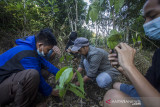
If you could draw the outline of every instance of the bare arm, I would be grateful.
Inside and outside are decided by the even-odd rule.
[[[125,71],[127,72],[127,75],[130,80],[134,86],[141,98],[142,97],[143,97],[142,100],[144,104],[145,105],[149,105],[149,104],[154,107],[158,107],[156,106],[160,105],[160,93],[149,83],[146,79],[137,69],[134,65],[126,68],[125,67]]]
[[[77,71],[80,72],[84,69],[80,67],[78,67]]]
[[[135,49],[131,48],[131,47],[124,43],[120,43],[120,45],[115,48],[118,53],[118,59],[119,65],[123,68],[123,72],[125,72],[125,74],[129,79],[132,83],[140,96],[141,97],[143,97],[142,100],[144,104],[144,105],[148,106],[146,105],[150,104],[150,106],[158,106],[160,103],[160,93],[148,82],[142,74],[138,71],[133,62],[134,58],[136,52]],[[146,97],[148,98],[143,98]],[[155,98],[156,97],[158,98]]]
[[[80,72],[84,69],[80,67],[78,67],[77,71]],[[77,73],[75,72],[72,78],[72,82],[73,81]]]

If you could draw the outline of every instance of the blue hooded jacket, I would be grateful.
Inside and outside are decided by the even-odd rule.
[[[60,70],[54,66],[49,62],[42,57],[37,54],[37,52],[35,36],[33,35],[34,36],[30,36],[20,39],[18,39],[14,42],[16,42],[17,46],[14,47],[4,53],[0,55],[0,83],[8,77],[12,75],[12,73],[16,73],[27,69],[36,69],[39,73],[40,77],[40,81],[39,90],[42,94],[46,96],[50,95],[52,91],[52,87],[48,85],[43,77],[42,78],[41,71],[41,67],[42,65],[46,67],[49,72],[55,75]]]

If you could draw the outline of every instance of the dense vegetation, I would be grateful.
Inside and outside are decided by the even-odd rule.
[[[65,46],[66,42],[68,41],[68,37],[71,31],[77,31],[79,37],[84,37],[88,38],[91,44],[100,47],[108,47],[112,49],[120,42],[126,42],[135,47],[143,50],[137,53],[139,54],[136,57],[136,63],[143,75],[148,68],[150,64],[152,54],[151,51],[157,49],[160,45],[157,41],[154,41],[147,38],[144,33],[143,26],[144,21],[143,16],[143,5],[146,0],[90,0],[90,5],[88,6],[85,0],[0,0],[0,54],[10,48],[14,46],[14,40],[18,38],[30,35],[36,34],[40,29],[47,28],[51,28],[58,41],[58,45],[63,53]],[[93,103],[92,105],[91,101],[96,103],[102,100],[103,96],[106,91],[93,86],[89,87],[84,87],[87,95],[85,102],[87,106],[96,105]],[[67,106],[70,104],[67,102],[72,102],[72,105],[76,104],[81,105],[78,102],[84,103],[82,99],[75,98],[71,93],[68,97],[66,93],[67,99],[66,97]],[[58,59],[56,66],[62,68],[64,64]],[[51,101],[53,105],[57,103]],[[67,62],[67,66],[71,63]],[[124,82],[124,78],[120,80]],[[146,50],[149,51],[147,54]],[[68,90],[69,88],[64,87]],[[90,96],[90,98],[87,97]],[[49,105],[52,106],[52,104]]]
[[[150,49],[154,49],[158,48],[154,45],[160,45],[156,41],[148,42],[148,38],[145,37],[142,25],[143,25],[144,21],[143,16],[142,18],[143,13],[142,8],[145,0],[135,0],[137,1],[129,0],[90,0],[91,4],[87,9],[87,3],[82,0],[0,0],[0,29],[1,29],[0,34],[0,38],[10,35],[11,39],[16,39],[14,38],[22,37],[27,35],[34,34],[41,29],[48,27],[52,29],[54,33],[58,40],[66,42],[67,37],[71,31],[78,31],[78,36],[82,36],[86,37],[90,40],[93,45],[107,45],[107,41],[109,42],[108,38],[110,35],[111,30],[115,30],[122,35],[121,41],[127,42],[131,44],[135,44],[137,40],[138,41],[142,41],[143,48],[145,49],[149,47]],[[89,29],[92,29],[95,28],[95,32],[93,32]]]

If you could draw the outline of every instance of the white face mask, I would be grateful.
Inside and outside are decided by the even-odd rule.
[[[43,58],[45,55],[43,50],[43,46],[42,48],[42,52],[39,51],[39,47],[37,50],[38,55],[42,56]]]
[[[145,31],[145,35],[146,35],[151,39],[156,40],[160,40],[160,17],[157,18],[143,25],[144,31]]]

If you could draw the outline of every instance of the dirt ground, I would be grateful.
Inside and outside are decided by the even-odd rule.
[[[71,92],[67,92],[66,97],[65,95],[64,103],[65,107],[102,107],[103,103],[102,104],[103,97],[108,90],[112,88],[112,84],[108,87],[106,89],[102,89],[98,87],[96,83],[89,83],[85,84],[86,99],[83,99],[78,97],[74,94]],[[135,58],[135,65],[144,76],[147,70],[151,64],[151,61],[153,53],[148,53],[147,55],[149,56],[144,56],[145,51],[140,50],[138,51],[137,52]],[[63,103],[59,100],[59,98],[50,97],[48,98],[43,98],[43,101],[41,99],[41,102],[44,102],[46,103],[46,107],[63,107]],[[124,83],[131,84],[131,83],[125,76],[121,75],[119,76],[118,76],[116,81],[118,81]],[[53,76],[51,76],[48,80],[49,83],[53,86],[54,86],[54,82],[53,81],[55,80]],[[74,66],[75,69],[76,67],[77,65],[78,67],[79,61],[75,61]],[[65,66],[65,64],[60,64],[60,63],[56,66]],[[55,61],[57,64],[58,60],[59,59],[54,59],[57,61]],[[55,65],[57,65],[54,62],[52,63]],[[84,71],[83,74],[81,75],[84,75]]]
[[[85,86],[86,98],[84,99],[78,97],[73,93],[68,91],[65,97],[64,102],[65,107],[102,107],[102,103],[103,97],[107,91],[108,90],[112,88],[112,83],[109,88],[108,86],[106,89],[102,89],[98,87],[95,83],[90,83],[92,82],[85,84]],[[152,58],[153,52],[151,52],[139,50],[140,51],[137,51],[135,58],[135,64],[136,66],[144,76],[147,70],[151,64],[151,60]],[[45,97],[40,94],[39,93],[35,101],[35,104],[39,104],[39,107],[63,107],[63,103],[60,98],[56,97],[51,97],[53,96],[47,97]],[[125,77],[122,75],[120,75],[117,79],[116,81],[122,82],[124,83],[131,84],[129,80]],[[64,63],[60,63],[58,58],[56,58],[52,63],[59,68],[64,67],[65,65]],[[51,76],[50,76],[48,80],[47,80],[49,84],[53,87],[55,87],[55,79],[53,75]],[[78,61],[72,62],[74,64],[74,68],[76,68],[77,65],[78,67],[79,61],[80,60],[76,60]],[[0,54],[7,50],[9,49],[3,49],[3,47],[0,47],[1,49]],[[8,104],[10,105],[4,106],[7,107],[13,107],[13,104]],[[61,50],[65,50],[64,49],[64,48],[62,49],[60,46]],[[65,53],[62,51],[62,55],[63,54]],[[107,48],[106,50],[108,50]],[[84,76],[84,73],[83,74]]]

